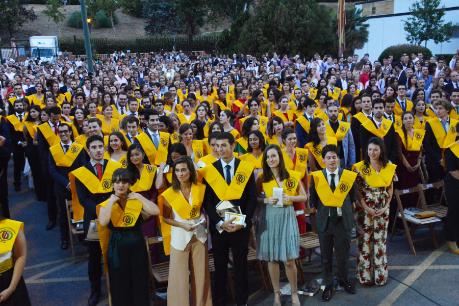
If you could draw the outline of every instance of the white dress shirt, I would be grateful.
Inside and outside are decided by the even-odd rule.
[[[335,188],[340,188],[338,187],[339,183],[339,168],[335,169],[335,171],[331,172],[327,169],[326,168],[327,180],[330,186],[331,180],[331,174],[335,174],[334,180],[335,182]],[[342,216],[342,211],[340,207],[337,207],[337,214],[338,216]],[[330,217],[330,214],[329,215]]]
[[[229,181],[231,181],[234,175],[235,165],[235,158],[234,158],[228,163],[227,163],[222,159],[220,159],[222,165],[224,177],[226,181],[227,177],[226,176],[226,166],[229,165],[230,167],[230,172],[231,178],[230,176]]]

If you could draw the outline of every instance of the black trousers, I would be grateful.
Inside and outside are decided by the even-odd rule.
[[[348,280],[348,267],[350,243],[351,240],[350,235],[344,227],[344,223],[341,217],[334,219],[329,217],[326,231],[322,233],[319,233],[319,237],[321,254],[323,273],[325,285],[333,285],[333,251],[334,249],[337,263],[338,275],[339,280],[346,281]]]
[[[21,185],[21,178],[23,173],[25,162],[25,151],[23,147],[22,146],[14,145],[13,148],[13,153],[14,173],[14,186],[16,187],[20,187]]]
[[[448,174],[445,179],[445,192],[446,200],[448,208],[445,225],[444,224],[445,239],[448,241],[452,241],[459,242],[459,203],[458,199],[459,195],[459,182],[453,178]]]
[[[227,274],[229,255],[229,251],[231,248],[234,262],[233,266],[235,279],[235,285],[236,305],[242,305],[247,303],[248,295],[248,284],[247,261],[249,235],[250,231],[248,227],[233,233],[222,232],[222,234],[215,231],[211,231],[212,237],[212,241],[215,270],[214,277],[215,284],[214,301],[214,305],[221,306],[226,304],[227,287]]]
[[[98,241],[86,241],[89,255],[88,264],[88,275],[91,285],[91,291],[100,291],[101,286],[102,268],[102,262],[101,264],[102,256],[100,244]]]
[[[7,157],[0,157],[0,203],[2,212],[4,217],[9,218],[10,216],[9,208],[8,191],[8,185],[7,180],[8,176],[7,171],[8,173],[8,163],[10,156],[5,156]]]
[[[61,240],[69,241],[68,221],[66,209],[66,199],[70,199],[71,197],[70,191],[67,188],[56,183],[54,183],[55,196],[56,200],[56,204],[58,211],[58,218],[61,236]]]
[[[37,200],[44,202],[46,201],[46,190],[45,188],[46,178],[43,176],[42,171],[40,164],[40,159],[39,152],[37,146],[29,143],[25,150],[25,154],[29,162],[31,170],[34,183],[34,189],[36,196]]]

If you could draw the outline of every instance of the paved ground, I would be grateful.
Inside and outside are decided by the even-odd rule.
[[[448,253],[444,246],[434,251],[429,241],[417,244],[417,256],[411,255],[404,237],[400,235],[395,237],[389,244],[389,270],[390,280],[386,286],[379,288],[367,288],[357,287],[357,295],[349,295],[344,292],[338,292],[327,305],[420,305],[424,306],[439,305],[459,305],[459,256]],[[76,260],[71,259],[70,250],[62,251],[59,247],[59,233],[57,228],[49,232],[45,231],[47,220],[46,204],[35,201],[32,192],[23,191],[19,193],[10,190],[10,206],[13,218],[25,222],[25,227],[29,253],[25,273],[25,277],[32,303],[37,306],[46,305],[61,306],[86,305],[89,289],[89,283],[86,276],[86,264],[83,247],[78,247],[79,255]],[[260,286],[257,272],[251,272],[251,299],[248,305],[272,305],[272,295],[268,292],[256,289]],[[310,280],[320,277],[320,257],[313,255],[311,263],[304,265],[306,279]],[[302,297],[302,305],[323,305],[319,294],[313,297]],[[284,305],[290,305],[290,297],[284,297],[283,301]],[[107,305],[107,301],[103,300],[99,305]],[[419,232],[418,236],[428,234]],[[351,259],[354,268],[355,259]],[[439,229],[438,236],[442,237]]]

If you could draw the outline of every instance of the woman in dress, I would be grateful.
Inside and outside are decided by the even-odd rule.
[[[308,149],[308,156],[309,166],[312,171],[320,170],[324,168],[325,164],[322,158],[322,149],[325,145],[330,144],[337,145],[337,139],[331,136],[327,136],[325,123],[322,119],[317,117],[312,120],[310,127],[310,132],[309,136],[311,141],[304,146]]]
[[[27,306],[31,305],[25,283],[22,275],[24,270],[27,256],[27,247],[23,227],[23,223],[15,220],[5,218],[0,209],[0,231],[3,233],[2,236],[3,241],[0,245],[0,305],[9,306]],[[4,239],[5,234],[6,233],[9,239]]]
[[[201,208],[204,199],[205,185],[198,182],[193,162],[189,157],[185,156],[174,161],[172,185],[160,195],[164,200],[164,206],[162,216],[162,228],[165,252],[170,255],[168,287],[167,296],[167,304],[173,306],[179,305],[184,306],[195,305],[206,306],[212,304],[207,248],[206,242],[207,236],[205,223],[206,219]]]
[[[156,204],[139,194],[129,190],[133,182],[133,178],[127,169],[121,168],[114,171],[112,178],[113,188],[113,193],[110,198],[97,206],[99,226],[99,235],[102,252],[104,256],[109,279],[111,300],[113,306],[136,305],[134,306],[150,305],[150,293],[148,268],[149,262],[144,238],[141,228],[143,220],[159,213],[159,209]]]
[[[459,201],[457,200],[459,195],[458,191],[459,189],[459,137],[456,137],[456,141],[445,150],[446,177],[445,178],[445,194],[448,207],[445,226],[445,238],[450,251],[454,254],[459,255],[459,250],[458,246],[459,240]],[[459,131],[459,123],[455,128]]]
[[[283,262],[285,267],[287,277],[291,286],[292,302],[293,305],[300,305],[297,290],[297,271],[295,261],[299,256],[299,232],[295,214],[292,203],[297,202],[305,202],[307,198],[304,188],[301,182],[301,176],[298,172],[286,170],[282,152],[279,146],[275,145],[269,145],[265,150],[263,156],[263,174],[258,177],[257,184],[260,198],[265,208],[264,215],[260,219],[257,231],[257,257],[261,260],[268,261],[268,268],[274,292],[274,305],[280,306],[279,269],[279,262]],[[279,199],[273,196],[274,188],[283,188],[282,202],[282,206],[278,205]]]
[[[122,164],[123,167],[126,167],[127,165],[126,153],[128,148],[126,143],[125,138],[121,132],[115,131],[117,132],[112,132],[109,136],[109,140],[108,138],[109,144],[107,150],[107,152],[109,156],[109,158]]]
[[[388,279],[387,258],[387,254],[386,250],[387,244],[387,232],[389,220],[389,208],[393,193],[393,183],[395,176],[396,165],[389,162],[385,150],[384,143],[379,137],[370,138],[364,160],[354,165],[353,168],[358,174],[357,180],[358,192],[358,204],[356,208],[357,218],[356,224],[358,233],[357,242],[359,254],[357,261],[357,277],[361,285],[371,286],[374,285],[381,286],[386,284]]]

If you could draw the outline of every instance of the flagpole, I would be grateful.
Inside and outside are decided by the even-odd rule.
[[[344,55],[345,45],[345,0],[338,0],[338,30],[338,56],[341,57]]]

